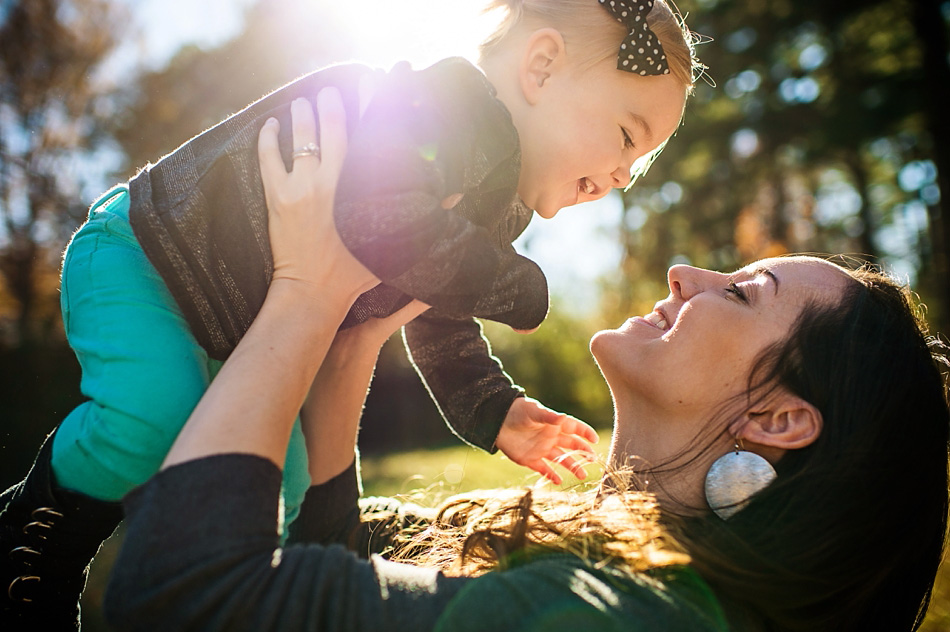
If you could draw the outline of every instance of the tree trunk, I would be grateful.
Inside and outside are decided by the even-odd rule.
[[[921,46],[923,61],[924,92],[928,126],[932,136],[938,184],[941,195],[940,202],[929,207],[930,234],[933,245],[933,264],[936,298],[940,303],[939,308],[946,325],[950,317],[950,221],[946,210],[950,201],[950,119],[947,115],[947,106],[950,102],[950,70],[947,28],[938,0],[915,0],[914,5],[914,27]]]
[[[879,253],[873,238],[876,227],[869,199],[869,178],[867,170],[858,152],[850,148],[844,153],[843,161],[848,167],[852,177],[854,185],[858,192],[861,200],[861,204],[858,215],[864,226],[863,230],[859,238],[862,257],[873,263],[878,261]]]

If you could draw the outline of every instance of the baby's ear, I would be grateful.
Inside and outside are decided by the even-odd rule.
[[[531,105],[535,105],[542,95],[543,89],[553,73],[559,70],[565,61],[565,45],[563,37],[559,31],[553,28],[542,28],[532,33],[526,41],[519,67],[519,83],[525,100]]]

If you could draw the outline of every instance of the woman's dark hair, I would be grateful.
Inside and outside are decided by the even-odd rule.
[[[771,388],[784,388],[815,405],[824,416],[821,436],[807,448],[789,451],[777,464],[778,478],[747,507],[725,522],[711,514],[686,520],[677,536],[692,558],[694,566],[708,579],[726,603],[750,614],[767,630],[913,630],[922,623],[945,544],[948,512],[948,446],[950,427],[945,378],[937,364],[947,361],[935,348],[909,291],[870,268],[849,272],[854,279],[836,306],[810,305],[803,310],[790,337],[764,353],[750,377],[750,393],[766,394]]]

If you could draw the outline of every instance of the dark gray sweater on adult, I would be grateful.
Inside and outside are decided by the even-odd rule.
[[[675,566],[637,576],[564,553],[529,559],[514,567],[475,578],[449,577],[435,570],[394,563],[374,554],[391,544],[392,531],[415,516],[396,500],[385,500],[394,517],[386,524],[359,521],[354,467],[324,485],[311,488],[291,535],[297,544],[280,549],[276,529],[281,472],[271,461],[253,455],[233,454],[206,457],[165,469],[124,499],[127,529],[123,547],[113,569],[104,605],[109,625],[120,631],[173,630],[230,631],[307,630],[323,632],[560,632],[595,631],[626,632],[727,632],[729,628],[717,599],[703,579],[689,567]]]

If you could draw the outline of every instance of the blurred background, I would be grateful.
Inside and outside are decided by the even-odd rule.
[[[729,271],[761,257],[791,252],[841,253],[878,263],[912,285],[927,305],[932,330],[950,333],[950,220],[946,198],[950,193],[950,2],[923,0],[682,0],[679,6],[692,30],[705,36],[697,51],[708,68],[687,108],[684,124],[645,177],[626,193],[562,211],[554,221],[536,219],[516,246],[543,266],[552,284],[552,312],[537,334],[522,337],[488,322],[486,328],[495,350],[514,379],[545,404],[586,420],[609,433],[610,398],[586,347],[591,333],[647,311],[666,294],[665,272],[672,263],[686,263]],[[63,339],[57,279],[63,248],[98,194],[249,102],[304,73],[331,63],[356,59],[386,68],[404,58],[419,68],[451,54],[474,58],[477,44],[491,26],[479,0],[424,0],[341,2],[305,0],[0,0],[0,486],[12,485],[25,474],[43,437],[81,400],[77,362]],[[361,440],[367,487],[374,493],[404,492],[419,487],[444,494],[486,485],[530,483],[535,479],[510,464],[460,445],[445,427],[396,339],[384,351],[368,402]],[[83,607],[85,630],[103,629],[98,605],[119,534],[109,541],[94,566]],[[950,629],[950,582],[942,582],[925,630]]]

